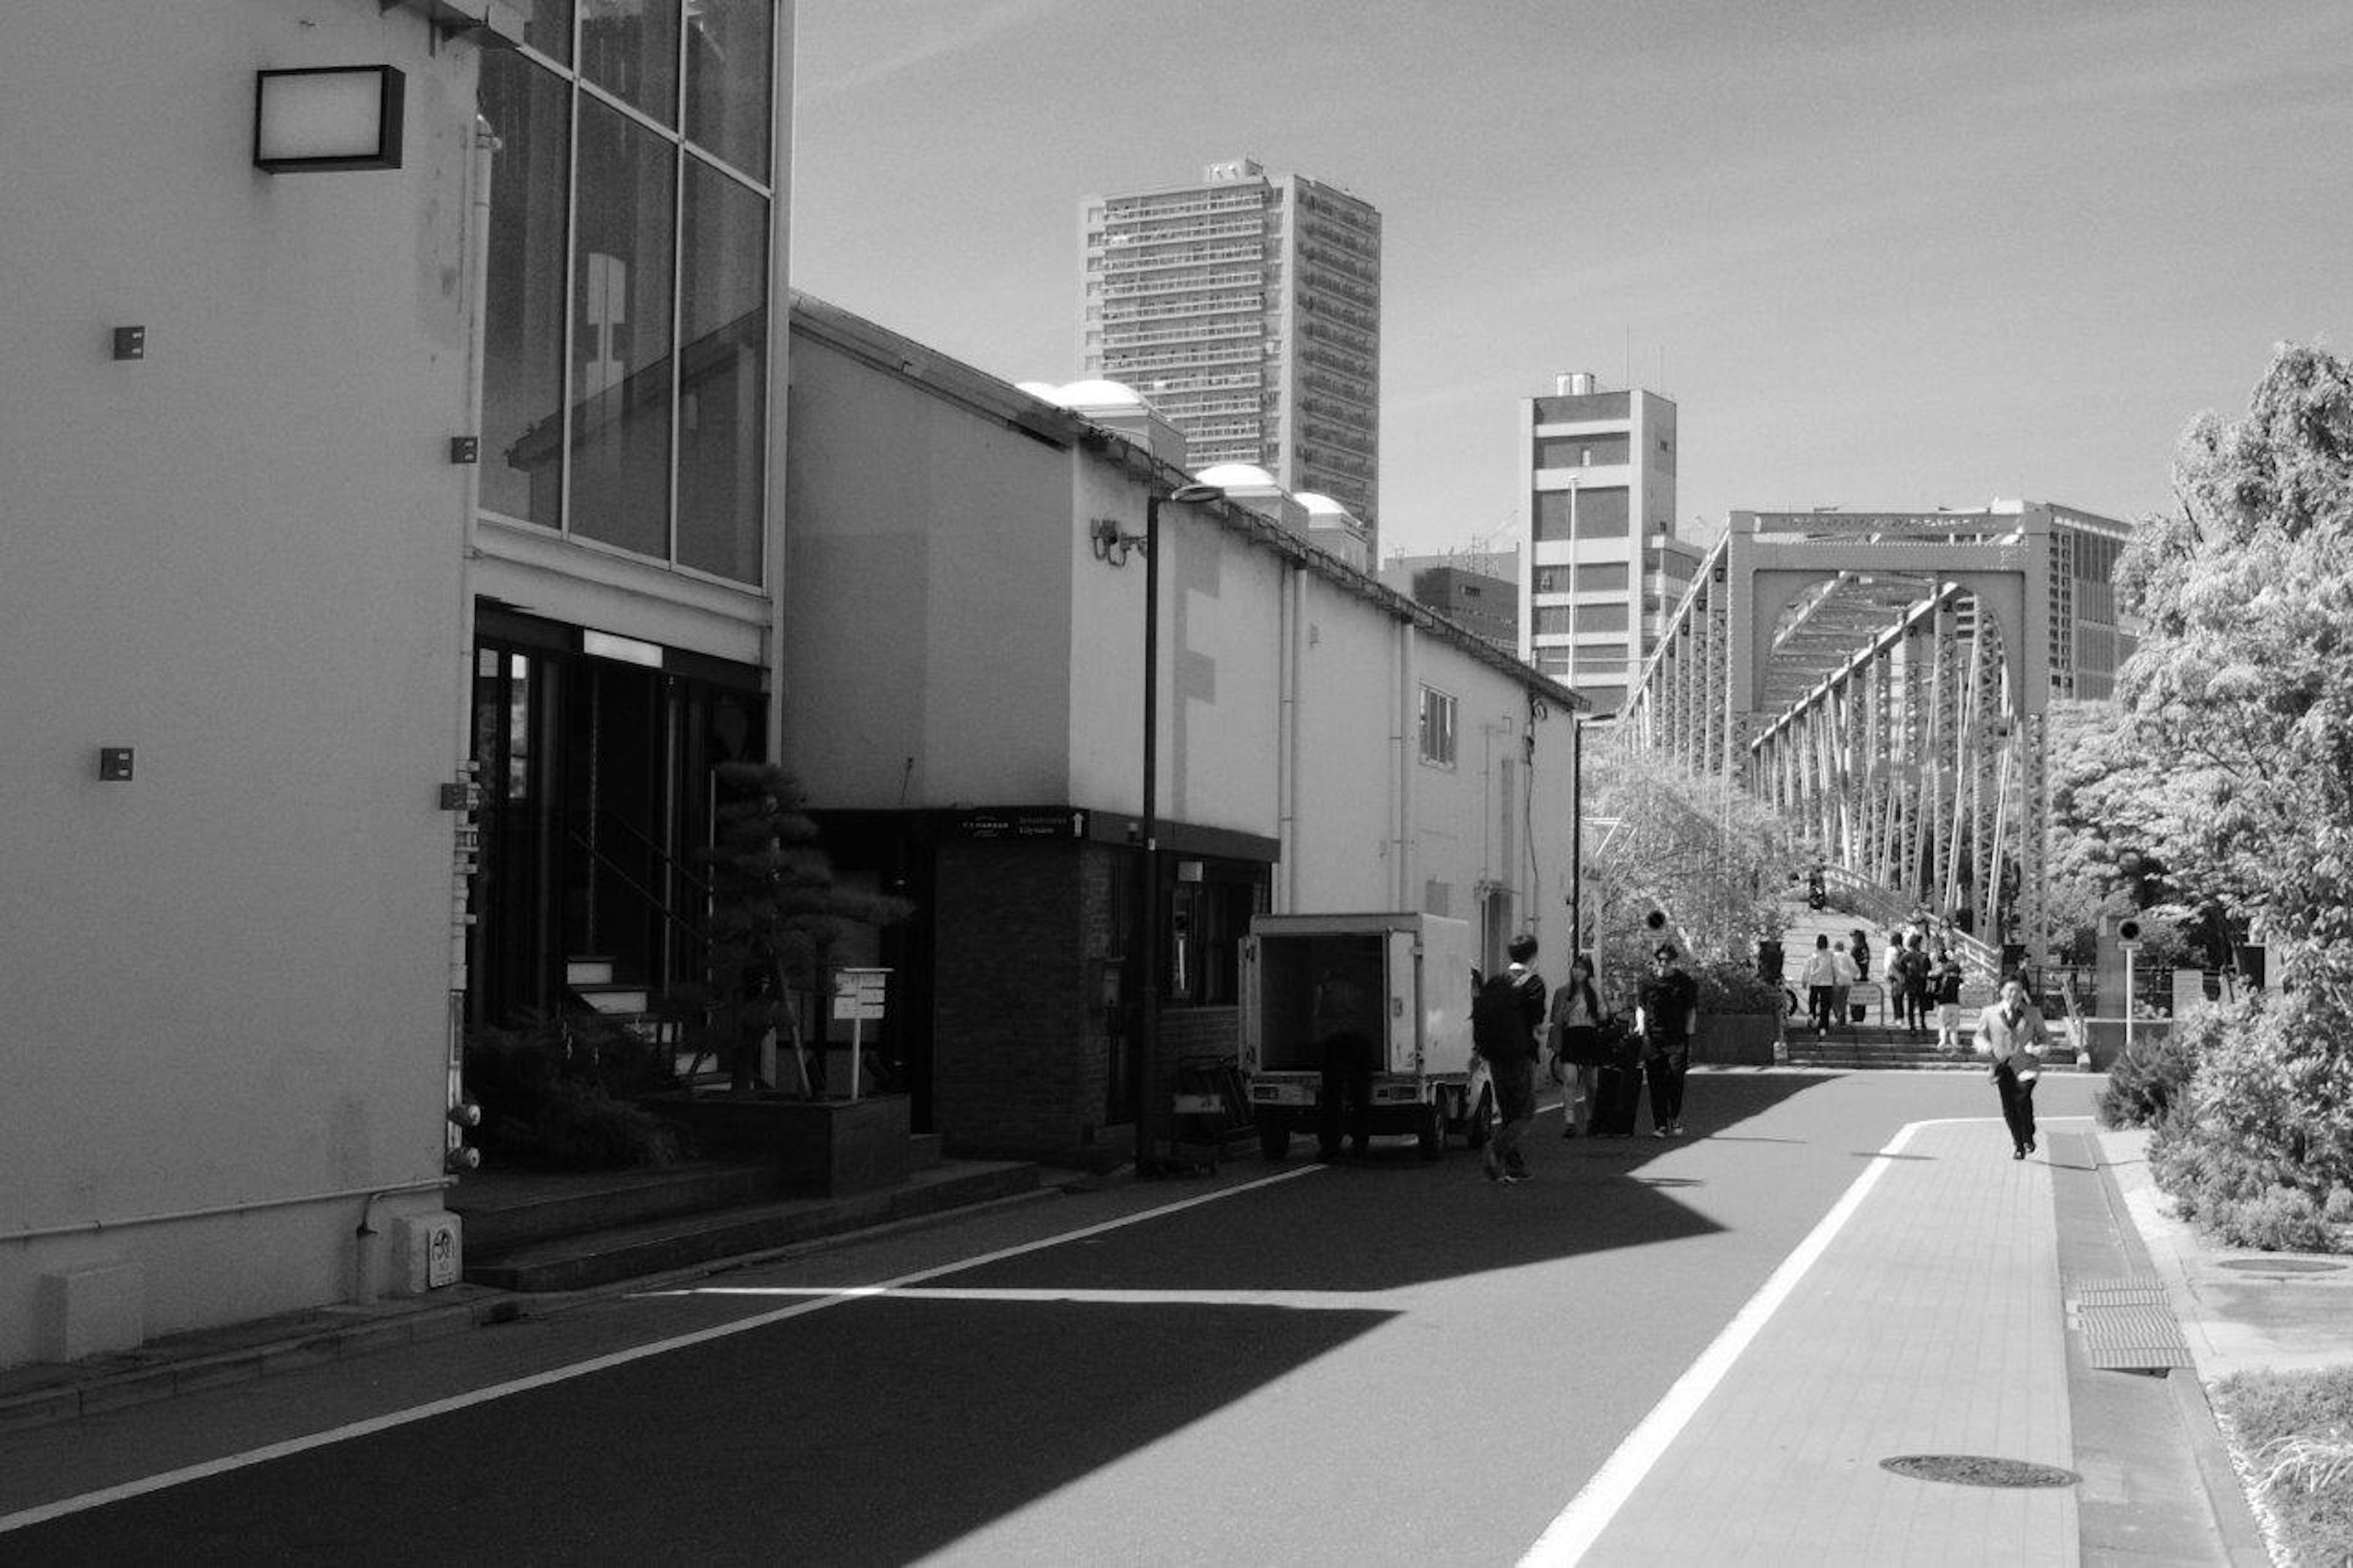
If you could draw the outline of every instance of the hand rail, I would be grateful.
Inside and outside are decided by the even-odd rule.
[[[1835,888],[1849,893],[1862,908],[1864,917],[1883,928],[1904,925],[1920,911],[1918,903],[1842,866],[1832,864],[1822,867],[1825,888]],[[1940,941],[1961,960],[1965,970],[1974,978],[1997,979],[2002,971],[1999,948],[1946,921],[1940,921]]]

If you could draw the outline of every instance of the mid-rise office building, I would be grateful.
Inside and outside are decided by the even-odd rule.
[[[1515,547],[1503,550],[1465,550],[1446,553],[1393,557],[1383,564],[1379,575],[1384,585],[1446,616],[1489,644],[1515,655],[1519,652],[1518,606],[1521,552]]]
[[[1211,163],[1197,183],[1087,198],[1082,208],[1084,299],[1082,356],[1084,372],[1134,388],[1186,435],[1187,470],[1239,462],[1264,468],[1285,491],[1331,496],[1377,539],[1381,218],[1375,207],[1343,190],[1295,174],[1268,175],[1253,160]]]
[[[1521,404],[1519,526],[1527,544],[1520,581],[1519,657],[1587,697],[1598,716],[1614,713],[1657,640],[1662,621],[1687,588],[1702,551],[1676,535],[1676,405],[1662,395],[1643,390],[1604,391],[1590,374],[1558,377],[1553,395],[1529,398]]]

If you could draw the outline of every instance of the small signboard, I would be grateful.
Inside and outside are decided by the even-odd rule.
[[[953,837],[970,839],[1045,839],[1082,840],[1087,835],[1087,813],[1082,809],[1047,807],[977,809],[958,814],[949,824]]]
[[[838,1020],[860,1021],[881,1020],[886,1016],[888,968],[847,968],[836,971],[836,987],[831,1016]]]

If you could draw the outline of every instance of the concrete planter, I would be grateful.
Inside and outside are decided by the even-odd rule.
[[[663,1094],[642,1100],[648,1110],[688,1131],[703,1158],[761,1159],[776,1167],[778,1191],[787,1196],[840,1195],[890,1188],[905,1182],[910,1167],[910,1100],[904,1095],[875,1095],[856,1100],[797,1099],[770,1092],[744,1096]]]
[[[1709,1015],[1703,1012],[1694,1041],[1693,1059],[1695,1064],[1738,1066],[1773,1066],[1776,1047],[1780,1037],[1780,1020],[1769,1015]]]

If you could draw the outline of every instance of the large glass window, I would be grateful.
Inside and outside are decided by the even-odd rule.
[[[1630,437],[1623,433],[1597,434],[1539,437],[1535,444],[1535,467],[1540,469],[1579,468],[1626,464],[1630,455]]]
[[[673,185],[675,157],[671,145],[628,117],[586,97],[579,107],[580,150],[574,286],[572,526],[581,535],[642,553],[668,556]]]
[[[572,59],[573,0],[533,0],[524,9],[526,16],[523,42],[560,64],[568,64]]]
[[[686,134],[698,144],[755,178],[765,180],[769,164],[773,0],[702,0],[689,5],[686,26]]]
[[[1575,489],[1537,491],[1534,497],[1534,538],[1539,542],[1580,539],[1629,537],[1630,524],[1628,491],[1622,488],[1587,488]]]
[[[562,79],[510,51],[483,51],[479,100],[481,114],[500,143],[491,160],[491,208],[484,293],[482,421],[479,503],[485,509],[549,527],[561,525],[561,463],[558,416],[563,402],[565,247],[569,159],[569,92]]]
[[[739,580],[758,581],[763,501],[766,311],[767,204],[734,180],[690,156],[683,205],[678,558],[681,563]]]
[[[676,126],[679,0],[581,0],[581,71],[583,76],[666,126]]]
[[[532,9],[522,50],[485,55],[479,104],[499,144],[493,156],[484,334],[482,510],[753,585],[762,581],[766,458],[769,194],[750,182],[767,174],[775,0],[545,0]],[[573,56],[576,8],[579,77],[555,68]],[[681,126],[680,60],[684,59],[684,127]]]

